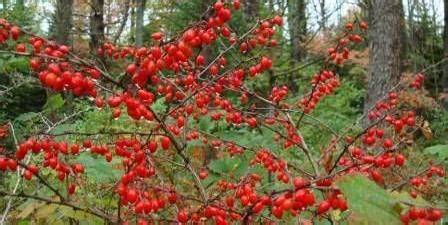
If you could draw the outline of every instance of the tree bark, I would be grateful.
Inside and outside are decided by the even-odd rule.
[[[55,38],[58,44],[63,44],[71,47],[72,42],[72,38],[70,37],[70,33],[73,26],[73,16],[72,18],[73,10],[73,0],[59,0],[56,4],[55,22],[56,34]],[[73,110],[73,95],[69,93],[64,94],[67,101],[66,108],[66,112],[71,113]],[[54,96],[55,92],[48,90],[46,95],[49,97]],[[54,119],[57,117],[54,113],[49,117]]]
[[[290,65],[293,66],[302,61],[306,54],[305,50],[302,45],[305,40],[307,20],[306,13],[306,5],[305,0],[287,0],[288,8],[288,18],[287,16],[289,26],[290,46]],[[297,74],[293,73],[288,75],[288,79],[291,84],[290,87],[290,91],[293,93],[297,93],[298,89],[295,79]]]
[[[90,50],[92,55],[96,55],[96,52],[98,48],[104,40],[105,36],[104,31],[105,27],[103,19],[104,15],[104,0],[91,0],[90,26]]]
[[[369,41],[369,63],[368,70],[367,93],[364,105],[364,113],[367,113],[375,104],[379,100],[390,91],[390,90],[399,80],[402,63],[401,59],[402,53],[403,30],[405,29],[404,22],[403,13],[396,13],[403,11],[402,0],[372,0],[367,2],[369,25],[368,35]],[[364,124],[367,125],[367,119]]]
[[[307,22],[306,13],[306,7],[305,0],[288,0],[288,22],[290,26],[289,29],[290,39],[291,45],[291,49],[290,56],[291,54],[291,59],[295,64],[303,59],[305,55],[305,51],[301,44],[304,40],[306,33],[306,26]]]
[[[258,0],[244,0],[243,2],[242,0],[243,13],[244,19],[245,19],[247,23],[251,23],[255,20],[258,15]]]
[[[320,18],[319,24],[322,31],[327,32],[328,29],[327,24],[326,3],[325,0],[319,0],[320,14],[321,20]]]
[[[70,32],[72,28],[72,24],[73,0],[58,0],[56,6],[56,16],[55,20],[56,30],[56,41],[61,44],[70,45],[71,43]]]
[[[443,38],[444,48],[444,57],[447,58],[448,58],[448,0],[444,0],[444,34]],[[446,62],[442,64],[443,66],[443,81],[442,79],[443,85],[443,91],[445,94],[448,93],[448,62]],[[446,109],[448,109],[448,97],[446,100],[445,98],[444,107]]]
[[[135,44],[135,22],[136,18],[135,13],[135,0],[131,0],[131,4],[130,21],[130,28],[129,43],[131,44]]]
[[[136,47],[138,47],[142,46],[143,41],[144,17],[144,13],[146,2],[146,0],[135,0],[137,1],[136,20],[136,27],[135,36],[136,34],[135,43]]]

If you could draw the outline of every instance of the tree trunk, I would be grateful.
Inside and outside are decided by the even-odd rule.
[[[70,45],[71,43],[70,32],[72,28],[72,16],[73,4],[73,0],[58,0],[56,6],[56,16],[55,20],[56,30],[56,40],[59,44]]]
[[[104,0],[91,0],[91,8],[92,6],[90,17],[90,50],[92,55],[96,55],[96,52],[98,48],[104,40],[105,38],[104,31],[105,27],[103,19],[104,9]]]
[[[405,43],[404,43],[407,47],[409,52],[414,53],[415,53],[417,44],[415,42],[416,38],[415,37],[415,25],[414,21],[415,13],[415,8],[417,4],[416,0],[408,0],[408,7],[407,5],[408,11],[408,18],[409,36],[409,41]],[[410,66],[412,71],[417,71],[417,65],[414,59],[409,65]]]
[[[55,38],[58,44],[63,44],[71,47],[72,41],[71,35],[70,33],[73,26],[73,20],[72,16],[73,12],[73,0],[59,0],[56,4],[55,22],[56,34]],[[73,112],[73,94],[69,93],[64,94],[67,103],[66,106],[66,112],[71,113]],[[49,97],[54,96],[55,92],[48,90],[46,95]],[[56,114],[53,114],[49,117],[56,118]]]
[[[305,0],[288,0],[288,22],[289,26],[290,46],[291,44],[290,53],[290,65],[293,66],[302,61],[306,54],[305,50],[302,45],[305,40],[307,20],[306,15],[306,5]],[[291,83],[290,88],[291,93],[297,93],[299,87],[295,83],[296,73],[291,73],[288,78],[289,82]]]
[[[444,48],[444,57],[447,58],[448,56],[448,0],[444,0],[444,34],[443,38]],[[448,92],[448,63],[445,63],[443,64],[444,66],[443,70],[444,74],[444,91],[447,92]]]
[[[290,25],[289,30],[291,46],[291,59],[295,64],[303,59],[305,55],[305,51],[301,44],[304,40],[306,33],[306,26],[307,22],[306,13],[306,5],[304,0],[288,0],[288,22]]]
[[[144,13],[146,2],[146,0],[137,0],[136,20],[135,43],[136,47],[138,47],[142,46],[143,41],[144,17]]]
[[[376,102],[389,92],[390,90],[399,80],[401,68],[402,42],[403,38],[404,22],[403,14],[398,12],[402,12],[403,8],[401,0],[370,0],[367,5],[369,17],[369,28],[368,32],[369,44],[369,59],[367,89],[367,94],[364,105],[364,113],[368,113],[370,109],[374,106]],[[368,124],[366,120],[364,124]]]
[[[258,0],[244,0],[243,2],[242,0],[243,14],[244,18],[246,21],[246,22],[250,24],[253,23],[258,15]]]
[[[327,32],[328,29],[327,24],[327,20],[326,7],[325,0],[319,0],[320,14],[321,19],[320,20],[319,22],[320,28],[323,32]]]
[[[129,43],[131,44],[135,44],[135,22],[136,18],[135,13],[135,0],[131,0],[131,9],[130,16],[131,14],[130,21],[130,28]]]
[[[448,58],[448,0],[444,0],[444,34],[443,38],[444,48],[444,55],[445,59]],[[447,61],[441,65],[443,65],[443,81],[442,79],[443,91],[444,93],[448,93],[448,61]],[[448,98],[446,98],[444,104],[444,108],[448,110]]]

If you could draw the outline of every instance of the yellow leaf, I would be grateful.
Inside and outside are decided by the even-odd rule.
[[[49,205],[44,205],[44,206],[37,209],[36,214],[36,218],[46,218],[50,215],[51,215],[57,210],[58,206],[54,204],[47,204]]]
[[[35,209],[40,207],[41,206],[45,204],[37,202],[33,202],[29,204],[24,208],[23,208],[17,216],[18,219],[24,219],[28,217]]]
[[[419,127],[422,133],[426,139],[432,139],[432,132],[429,126],[429,122],[425,120],[424,120],[422,125],[420,126]]]

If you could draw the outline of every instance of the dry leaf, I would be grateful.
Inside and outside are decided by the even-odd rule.
[[[425,120],[424,120],[422,125],[419,126],[420,129],[422,133],[426,139],[432,139],[432,132],[429,126],[429,122]]]

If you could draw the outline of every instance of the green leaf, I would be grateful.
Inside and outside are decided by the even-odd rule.
[[[38,118],[39,114],[34,112],[28,112],[30,113],[26,113],[20,114],[17,118],[16,116],[15,121],[20,122],[24,122],[35,119],[36,118]]]
[[[212,130],[213,126],[213,125],[211,121],[210,117],[202,117],[199,119],[198,126],[199,130],[207,132],[211,130]]]
[[[423,199],[420,195],[415,198],[412,197],[409,193],[404,191],[403,192],[399,192],[395,191],[391,193],[392,198],[398,203],[402,202],[403,203],[409,203],[415,205],[417,205],[423,207],[432,207],[430,203]]]
[[[230,166],[225,162],[227,161],[221,160],[214,160],[210,162],[208,166],[211,171],[218,173],[226,173],[230,171]]]
[[[0,71],[3,69],[5,62],[6,61],[2,58],[0,58]]]
[[[201,182],[203,187],[205,188],[209,188],[211,185],[215,183],[221,179],[223,178],[218,175],[213,173],[210,173],[207,177],[206,179]]]
[[[43,111],[47,113],[54,112],[62,107],[64,104],[65,103],[61,95],[60,94],[56,94],[51,96],[47,99],[47,101],[43,107]]]
[[[236,177],[240,177],[244,175],[248,172],[249,167],[249,163],[248,160],[242,160],[239,158],[232,158],[228,156],[224,158],[211,161],[208,166],[211,171],[217,173],[224,173],[229,175],[231,174],[235,176]]]
[[[79,210],[75,210],[69,207],[65,206],[61,206],[59,209],[59,212],[65,216],[68,217],[78,220],[85,220],[90,221],[90,224],[100,224],[102,220],[98,217],[93,215]]]
[[[77,158],[77,162],[78,161],[84,165],[85,165],[85,174],[90,178],[91,178],[94,183],[103,183],[117,179],[120,175],[120,174],[119,170],[115,169],[113,166],[113,161],[109,163],[104,160],[106,159],[102,158],[95,157],[89,154],[82,154]]]
[[[156,100],[151,106],[152,109],[157,113],[162,113],[166,110],[167,106],[165,103],[165,102],[164,98],[160,98]]]
[[[347,176],[341,179],[336,182],[338,186],[347,200],[350,208],[354,213],[354,219],[361,224],[400,224],[399,215],[395,207],[397,205],[388,192],[380,187],[375,183],[364,176],[358,174],[350,176]]]
[[[237,166],[235,169],[234,173],[235,177],[240,177],[246,175],[248,171],[250,166],[249,164],[249,160],[242,160]]]
[[[28,63],[28,59],[25,57],[20,57],[14,56],[6,61],[2,66],[1,68],[6,72],[20,71],[21,72],[28,72],[29,70]]]
[[[437,156],[439,160],[444,160],[448,159],[448,145],[439,145],[432,146],[424,149],[424,152],[432,155],[436,155]]]

